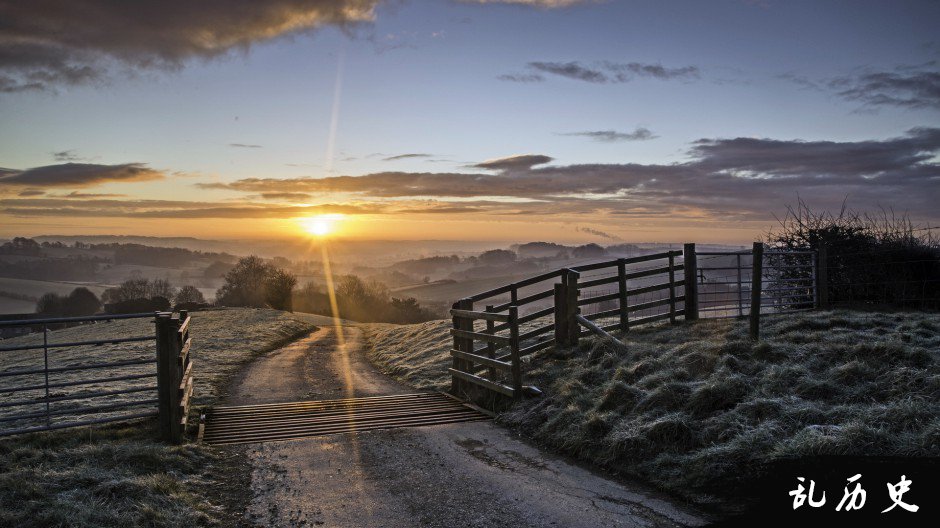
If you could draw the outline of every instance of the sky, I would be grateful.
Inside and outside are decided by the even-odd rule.
[[[320,0],[222,1],[0,0],[0,237],[49,234],[126,234],[224,239],[297,237],[318,233],[341,238],[585,242],[747,242],[759,238],[801,200],[818,210],[894,211],[924,225],[938,223],[940,196],[940,3],[934,1],[620,0]]]

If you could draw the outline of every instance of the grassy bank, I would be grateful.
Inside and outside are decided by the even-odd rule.
[[[228,492],[232,453],[200,445],[168,446],[157,441],[153,421],[96,428],[82,428],[0,439],[0,526],[184,526],[205,525],[231,526],[239,514],[217,504]],[[216,403],[239,367],[256,356],[312,331],[314,318],[271,310],[233,309],[193,313],[192,332],[197,406]],[[153,323],[146,320],[131,320],[78,327],[52,332],[50,341],[72,341],[123,335],[145,335],[153,330]],[[153,343],[142,343],[119,349],[101,347],[70,351],[58,360],[69,362],[114,360],[114,354],[152,356]],[[12,353],[0,362],[0,369],[22,368],[36,359],[24,353]],[[35,335],[3,341],[5,346],[35,340]]]
[[[622,473],[640,477],[663,488],[703,503],[718,502],[749,486],[750,467],[775,459],[816,455],[940,456],[940,315],[835,311],[770,317],[762,321],[762,343],[748,341],[746,321],[706,320],[695,324],[659,325],[632,330],[623,344],[587,339],[579,349],[543,351],[526,366],[526,381],[543,389],[544,397],[523,401],[499,417],[501,421],[540,443]],[[374,361],[393,374],[419,387],[445,387],[450,382],[445,372],[450,360],[446,321],[403,327],[372,327],[368,332]],[[406,339],[395,339],[396,334],[417,339],[412,347]]]

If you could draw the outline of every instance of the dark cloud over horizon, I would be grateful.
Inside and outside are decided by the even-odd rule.
[[[537,167],[553,160],[545,155],[516,156],[480,163],[474,167],[500,171],[495,174],[381,172],[366,175],[292,179],[250,178],[228,183],[198,184],[207,188],[219,188],[247,192],[275,192],[342,193],[379,199],[432,197],[464,199],[494,197],[520,201],[512,207],[523,208],[548,207],[547,211],[605,211],[611,214],[624,214],[634,210],[654,212],[682,208],[702,209],[712,214],[764,215],[800,194],[836,208],[846,197],[863,207],[904,205],[909,212],[936,220],[940,193],[940,128],[915,128],[896,138],[851,142],[788,140],[757,138],[702,139],[691,144],[689,161],[675,164],[583,164]],[[505,202],[496,209],[508,208]]]
[[[163,172],[149,168],[144,163],[130,163],[111,165],[80,163],[64,163],[64,164],[36,167],[23,170],[8,169],[0,168],[0,189],[6,186],[51,187],[86,187],[111,182],[136,182],[162,179],[166,177]]]

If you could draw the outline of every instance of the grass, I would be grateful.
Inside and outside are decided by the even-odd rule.
[[[631,475],[703,504],[722,505],[752,485],[753,467],[775,460],[820,455],[897,456],[940,456],[940,316],[935,314],[832,311],[767,317],[762,322],[762,342],[754,343],[747,338],[747,321],[711,320],[689,323],[652,325],[630,331],[623,344],[597,339],[583,339],[580,348],[542,351],[524,366],[526,381],[543,389],[544,397],[519,402],[498,419],[537,442],[620,473]],[[387,371],[421,388],[446,388],[449,384],[449,321],[404,327],[373,327],[367,334],[374,348],[371,357]],[[410,347],[406,337],[417,338]]]
[[[157,434],[153,420],[95,428],[79,428],[0,439],[0,526],[229,526],[237,521],[236,512],[219,504],[233,487],[231,458],[239,455],[201,445],[168,446],[155,440]],[[197,406],[211,405],[224,395],[227,384],[242,365],[257,356],[308,333],[314,328],[315,317],[269,310],[235,309],[193,313],[192,331]],[[118,335],[145,335],[153,330],[153,324],[144,319],[81,326],[52,332],[50,341],[80,340]],[[113,360],[118,357],[152,354],[152,342],[111,347],[97,347],[58,353],[57,360],[66,363]],[[5,353],[0,369],[21,368],[35,361],[36,352]],[[33,341],[38,336],[27,336],[2,341],[4,346]]]

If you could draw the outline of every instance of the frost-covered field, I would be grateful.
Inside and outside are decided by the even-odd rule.
[[[79,428],[0,439],[0,526],[98,526],[111,527],[148,526],[230,526],[239,519],[215,501],[233,484],[227,481],[232,470],[226,452],[192,444],[171,447],[158,441],[153,420],[98,428]],[[262,309],[233,309],[192,313],[192,331],[197,405],[210,404],[220,397],[231,376],[249,359],[312,330],[324,318]],[[88,325],[52,332],[50,341],[72,341],[153,333],[153,323],[146,319]],[[57,364],[110,361],[122,357],[154,357],[153,342],[129,345],[96,347],[52,353]],[[41,351],[37,352],[9,352],[0,357],[0,370],[34,367],[41,362]],[[1,346],[41,342],[41,334],[0,341]],[[3,398],[24,398],[24,393]]]
[[[940,456],[940,315],[921,313],[869,313],[832,310],[762,318],[761,343],[748,340],[747,321],[703,320],[696,323],[660,324],[630,330],[623,345],[587,338],[578,349],[544,350],[524,365],[525,382],[542,388],[544,397],[522,401],[500,416],[500,420],[538,442],[620,472],[637,476],[674,492],[701,500],[748,487],[749,468],[775,459],[813,455]],[[435,321],[414,326],[370,325],[367,330],[372,359],[390,373],[420,388],[443,388],[449,386],[450,321]]]

